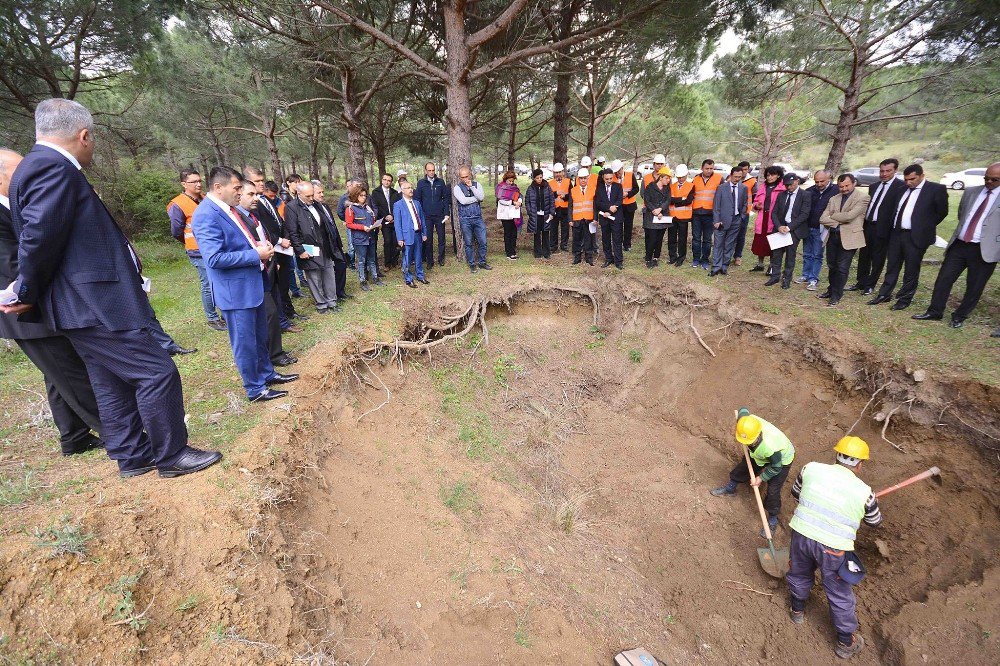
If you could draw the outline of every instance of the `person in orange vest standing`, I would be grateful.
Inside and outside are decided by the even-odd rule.
[[[191,220],[195,210],[203,198],[202,191],[202,180],[200,174],[192,169],[185,169],[180,172],[180,181],[183,191],[168,202],[166,208],[171,227],[171,236],[183,243],[190,262],[198,272],[201,288],[201,299],[208,326],[214,330],[222,331],[226,329],[226,325],[216,308],[212,289],[201,253],[191,227]]]
[[[571,184],[565,173],[564,165],[559,162],[552,164],[553,178],[549,180],[549,185],[553,192],[555,203],[555,215],[549,229],[549,245],[550,253],[569,250],[569,201]]]
[[[715,161],[711,159],[705,159],[702,164],[701,173],[694,178],[693,183],[694,198],[692,205],[692,248],[693,260],[692,267],[706,270],[710,268],[709,259],[712,248],[712,239],[714,228],[713,212],[715,192],[722,182],[722,176],[714,171]]]
[[[679,267],[683,265],[686,258],[686,254],[689,224],[693,213],[692,205],[694,197],[694,183],[688,180],[689,168],[684,164],[678,164],[674,172],[675,179],[670,186],[670,214],[673,219],[673,224],[667,230],[667,240],[669,263]]]
[[[623,251],[627,252],[631,250],[633,237],[633,227],[635,214],[637,209],[636,196],[640,190],[634,174],[631,170],[626,171],[622,162],[618,159],[612,161],[611,168],[614,173],[614,182],[621,184],[623,188],[623,200],[622,209],[624,217],[623,236]]]
[[[742,161],[736,166],[743,171],[743,183],[748,191],[748,208],[741,222],[741,226],[736,239],[735,253],[732,264],[739,267],[742,263],[741,259],[745,243],[749,219],[749,214],[752,209],[752,204],[754,199],[757,182],[756,178],[750,176],[751,164],[747,161]]]
[[[570,219],[570,224],[572,228],[572,238],[573,264],[581,264],[581,254],[590,266],[594,266],[594,243],[595,233],[592,229],[591,224],[596,227],[594,201],[596,189],[596,184],[591,182],[590,173],[581,171],[576,178],[576,184],[571,188],[569,201]],[[585,158],[588,163],[589,172],[589,158]]]

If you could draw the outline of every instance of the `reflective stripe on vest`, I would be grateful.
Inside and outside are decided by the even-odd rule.
[[[671,183],[670,187],[671,197],[686,198],[690,193],[694,185],[690,181],[686,181],[682,184],[675,182]],[[670,215],[680,220],[688,220],[692,218],[692,208],[690,205],[686,206],[676,206],[670,205]]]
[[[629,171],[624,171],[622,180],[615,176],[614,181],[623,185],[623,192],[627,192],[634,187],[634,175]],[[637,196],[635,196],[623,198],[623,205],[626,205],[636,203]]]
[[[167,205],[167,211],[173,205],[177,205],[185,216],[184,239],[185,250],[190,251],[198,251],[199,247],[192,231],[191,223],[192,217],[199,203],[185,194],[181,193],[172,199]]]
[[[799,501],[790,524],[793,530],[830,548],[852,552],[857,530],[865,514],[865,504],[871,494],[871,488],[845,467],[812,462],[802,468],[803,481]]]
[[[570,184],[569,179],[563,178],[560,182],[553,179],[549,181],[550,188],[552,189],[554,195],[563,194],[568,194],[570,190]],[[569,203],[567,200],[560,200],[557,196],[555,199],[555,207],[564,209],[569,207]]]
[[[694,178],[693,183],[695,194],[693,204],[693,209],[697,210],[712,211],[714,206],[714,198],[716,190],[722,182],[722,176],[718,173],[713,173],[706,183],[701,173]]]
[[[571,190],[571,196],[573,204],[572,218],[574,221],[583,220],[590,221],[594,219],[594,199],[596,188],[588,188],[585,194],[578,185]]]

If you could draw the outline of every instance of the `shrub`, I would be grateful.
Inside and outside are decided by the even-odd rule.
[[[170,227],[165,205],[180,191],[178,175],[163,168],[144,168],[140,170],[133,169],[122,163],[115,173],[95,178],[95,187],[121,227],[130,238],[141,236],[156,239],[169,238]]]

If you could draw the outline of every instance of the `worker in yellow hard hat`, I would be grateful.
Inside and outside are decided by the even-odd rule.
[[[753,479],[742,457],[730,473],[730,479],[728,483],[711,491],[712,496],[735,496],[739,484],[748,482],[753,486],[759,486],[763,483],[767,483],[766,493],[763,501],[764,507],[768,515],[768,523],[772,533],[777,528],[781,505],[780,493],[788,475],[790,466],[794,458],[795,451],[791,441],[782,431],[768,421],[750,413],[748,409],[742,408],[738,413],[735,435],[737,442],[748,447],[754,473]],[[761,535],[766,536],[762,528]]]
[[[789,524],[791,529],[790,564],[786,577],[790,595],[790,617],[797,624],[804,623],[804,608],[814,582],[815,570],[820,569],[832,619],[838,638],[835,650],[837,656],[847,659],[862,651],[864,641],[858,630],[855,598],[852,587],[864,577],[864,569],[854,552],[854,539],[861,522],[875,527],[883,521],[873,490],[857,476],[864,461],[869,460],[869,447],[865,441],[855,436],[845,436],[835,445],[836,464],[810,462],[803,467],[790,491],[799,503]]]

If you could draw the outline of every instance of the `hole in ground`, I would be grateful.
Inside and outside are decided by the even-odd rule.
[[[785,584],[763,574],[756,559],[759,525],[752,496],[745,488],[732,500],[708,496],[739,458],[731,436],[733,408],[746,405],[784,429],[797,447],[791,478],[808,460],[830,461],[830,447],[858,418],[870,394],[852,393],[828,365],[802,355],[803,342],[764,338],[761,328],[737,325],[714,309],[656,295],[627,302],[605,295],[589,301],[543,290],[505,300],[504,305],[448,303],[410,316],[406,331],[411,340],[435,343],[429,354],[396,356],[396,348],[356,363],[341,387],[331,390],[328,413],[317,414],[308,445],[324,453],[317,473],[298,484],[295,503],[283,508],[284,537],[291,546],[289,578],[297,590],[302,642],[310,646],[333,645],[339,659],[436,663],[608,662],[615,651],[639,644],[671,662],[735,663],[758,659],[803,663],[832,662],[833,634],[821,586],[815,587],[804,628],[788,622]],[[883,500],[884,527],[863,532],[857,546],[870,575],[857,589],[862,633],[875,645],[857,658],[859,663],[930,661],[997,663],[1000,520],[991,487],[997,475],[972,446],[894,422],[894,441],[907,443],[905,454],[879,439],[879,426],[864,419],[854,431],[872,444],[873,459],[862,475],[872,487],[883,488],[935,464],[944,469],[944,483],[913,486]],[[784,526],[795,508],[786,488],[781,518]],[[782,526],[776,540],[786,546],[790,535]],[[846,350],[841,359],[866,364]]]

